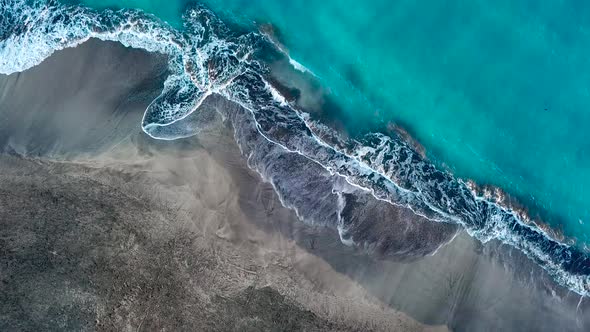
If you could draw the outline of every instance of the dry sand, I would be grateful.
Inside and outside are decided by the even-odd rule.
[[[154,330],[281,331],[285,330],[388,331],[457,330],[587,330],[590,326],[590,303],[554,285],[545,273],[520,254],[493,242],[482,247],[463,233],[434,255],[412,262],[383,261],[343,245],[334,231],[303,225],[290,210],[282,207],[273,189],[246,167],[227,125],[218,120],[199,136],[172,142],[155,141],[142,134],[139,127],[143,109],[158,92],[165,74],[163,58],[110,43],[91,41],[77,48],[63,51],[25,73],[0,78],[0,146],[4,152],[0,159],[0,298],[0,330]]]

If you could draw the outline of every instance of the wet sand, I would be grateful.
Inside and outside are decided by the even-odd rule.
[[[142,111],[158,92],[165,77],[164,58],[104,42],[90,41],[75,49],[58,52],[39,66],[20,74],[0,77],[0,191],[0,247],[2,254],[0,325],[1,330],[221,330],[350,330],[434,330],[481,331],[504,330],[586,330],[590,328],[590,302],[555,285],[544,272],[520,254],[496,243],[481,245],[462,233],[434,255],[408,262],[382,260],[341,244],[335,231],[304,225],[291,210],[282,207],[274,190],[247,167],[227,125],[217,118],[197,137],[170,142],[152,140],[140,131]]]

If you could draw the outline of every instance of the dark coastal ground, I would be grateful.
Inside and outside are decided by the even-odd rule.
[[[296,220],[293,212],[282,207],[273,189],[247,168],[226,124],[218,121],[199,136],[171,142],[155,141],[140,132],[141,112],[158,93],[166,73],[163,58],[110,43],[91,41],[75,49],[58,52],[41,65],[23,73],[0,77],[0,298],[0,331],[76,330],[315,331],[411,331],[434,330],[481,331],[512,330],[551,331],[582,331],[590,329],[590,301],[556,286],[547,275],[519,253],[493,242],[482,246],[462,233],[432,256],[409,262],[393,262],[371,257],[341,244],[335,231],[307,226]]]

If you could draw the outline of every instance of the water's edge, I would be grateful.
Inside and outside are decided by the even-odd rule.
[[[590,257],[575,247],[561,242],[532,222],[524,212],[504,204],[493,195],[480,195],[475,185],[456,179],[450,173],[439,170],[416,151],[403,135],[372,133],[356,139],[346,138],[297,107],[296,102],[281,93],[269,79],[269,71],[265,61],[269,52],[282,53],[297,71],[308,71],[279,48],[264,33],[232,31],[211,12],[200,6],[191,7],[184,16],[185,24],[183,31],[176,30],[152,16],[136,10],[96,11],[84,7],[60,5],[55,1],[8,0],[0,11],[0,73],[5,74],[20,72],[37,65],[57,50],[76,46],[91,38],[121,42],[126,46],[168,55],[170,74],[159,97],[152,102],[145,112],[142,123],[143,132],[156,139],[169,140],[192,136],[199,132],[206,121],[201,105],[210,97],[223,98],[241,106],[242,113],[230,107],[216,110],[233,124],[236,139],[250,166],[275,188],[284,205],[295,210],[299,218],[309,223],[318,223],[337,229],[343,243],[385,253],[411,252],[415,256],[430,254],[456,234],[458,224],[466,229],[469,234],[483,242],[496,239],[519,249],[546,270],[557,282],[581,295],[590,295]],[[431,221],[431,226],[418,225],[415,247],[391,248],[392,239],[364,235],[379,227],[367,222],[368,216],[355,211],[369,201],[381,207],[395,208],[398,218],[407,218],[410,211],[417,219]]]

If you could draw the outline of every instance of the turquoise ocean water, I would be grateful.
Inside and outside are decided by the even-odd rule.
[[[590,3],[583,1],[553,1],[549,2],[494,0],[458,1],[393,1],[387,0],[349,1],[204,0],[205,4],[228,20],[251,26],[271,23],[292,57],[313,71],[345,112],[349,128],[354,131],[356,123],[393,122],[405,128],[425,147],[428,156],[440,166],[450,169],[456,176],[482,184],[498,186],[528,206],[533,217],[540,213],[543,220],[583,245],[590,243],[590,63]],[[99,8],[112,6],[142,8],[179,27],[185,3],[181,0],[145,0],[103,1],[85,0],[85,4]]]

